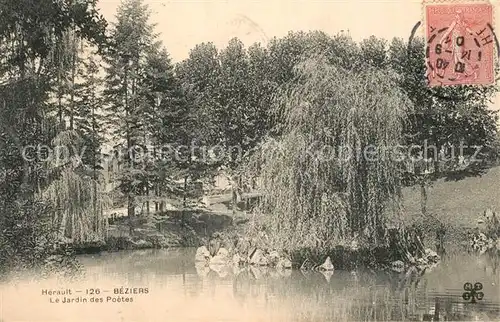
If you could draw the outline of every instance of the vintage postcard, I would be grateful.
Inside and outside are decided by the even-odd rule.
[[[267,0],[0,0],[0,322],[124,321],[139,322],[235,322],[412,321],[500,321],[500,173],[499,0],[325,0],[321,1]]]

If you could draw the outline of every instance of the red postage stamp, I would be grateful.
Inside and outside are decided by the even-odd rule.
[[[436,2],[424,2],[425,25],[427,78],[429,86],[458,85],[484,85],[493,84],[495,80],[494,70],[495,52],[496,43],[493,27],[493,5],[486,1],[478,1],[472,2],[451,0]]]

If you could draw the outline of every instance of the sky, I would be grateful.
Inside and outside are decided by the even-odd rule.
[[[157,24],[156,31],[175,63],[188,57],[189,51],[197,44],[210,41],[220,48],[224,47],[231,38],[238,37],[247,47],[256,42],[265,44],[269,38],[285,36],[290,30],[297,31],[320,30],[332,35],[342,31],[347,32],[356,40],[361,40],[372,35],[388,39],[395,37],[408,38],[414,25],[423,19],[422,0],[356,0],[318,1],[312,0],[304,1],[282,0],[196,0],[145,0],[152,12],[152,22]],[[120,1],[112,0],[100,0],[99,6],[104,17],[112,22]],[[500,93],[491,107],[500,110]],[[500,0],[489,0],[496,4],[498,14],[500,6]],[[496,19],[496,27],[500,27],[500,19]],[[423,36],[423,27],[416,32]]]

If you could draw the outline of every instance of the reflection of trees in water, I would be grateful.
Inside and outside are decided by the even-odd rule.
[[[494,248],[485,249],[484,251],[480,252],[471,248],[467,249],[468,254],[472,256],[477,256],[482,263],[482,269],[487,273],[489,269],[494,276],[498,276],[498,269],[500,266],[500,249]]]
[[[486,301],[474,303],[466,302],[461,299],[461,294],[435,294],[424,301],[420,300],[419,310],[407,314],[407,319],[414,321],[471,321],[473,320],[488,321],[498,320],[500,316],[500,307],[496,304]]]
[[[500,250],[499,250],[495,248],[490,248],[483,254],[482,255],[485,260],[485,264],[483,268],[486,273],[488,269],[488,268],[492,270],[492,274],[497,277],[499,276],[498,271],[498,269],[500,265]]]
[[[407,320],[413,321],[432,320],[470,320],[477,317],[489,320],[497,316],[500,312],[499,306],[484,302],[473,305],[464,303],[459,294],[435,294],[431,292],[426,279],[416,272],[399,274],[367,273],[334,272],[332,276],[326,277],[318,272],[312,272],[302,273],[294,270],[288,278],[276,278],[270,274],[261,274],[258,278],[249,270],[244,270],[233,278],[233,295],[242,304],[259,299],[269,301],[276,299],[287,302],[293,312],[289,312],[298,320],[308,321],[317,319],[324,320],[390,320],[394,321]]]
[[[246,269],[237,274],[233,282],[233,295],[235,299],[237,299],[240,304],[244,304],[250,295],[256,293],[251,289],[255,287],[256,282],[253,275],[249,272],[250,271]]]
[[[162,284],[167,285],[175,280],[175,284],[183,286],[178,291],[191,298],[200,296],[219,297],[217,289],[230,287],[235,300],[244,306],[255,305],[273,310],[286,308],[286,314],[290,314],[295,320],[311,321],[342,320],[426,320],[439,318],[439,320],[473,320],[476,316],[488,320],[496,320],[500,313],[499,306],[487,301],[487,297],[475,304],[466,304],[461,298],[461,290],[456,294],[432,293],[436,286],[435,280],[453,272],[442,266],[444,274],[428,275],[424,279],[416,272],[397,274],[358,270],[356,272],[334,271],[330,277],[318,272],[305,272],[252,267],[236,268],[229,266],[196,266],[196,272],[191,262],[191,267],[178,274],[168,267],[161,271],[163,256],[158,259],[138,255],[119,260],[107,258],[102,263],[100,258],[96,258],[92,265],[87,267],[87,281],[113,280],[122,281],[126,284],[146,284],[156,287]],[[471,262],[464,262],[460,256],[449,264],[452,269],[458,265],[472,266],[482,271],[484,266],[489,270],[488,275],[498,273],[499,257],[495,254],[484,254],[476,258],[468,257]],[[461,279],[467,275],[457,275]],[[149,260],[157,262],[147,264]],[[190,274],[190,270],[198,274]],[[475,264],[476,259],[481,263]]]

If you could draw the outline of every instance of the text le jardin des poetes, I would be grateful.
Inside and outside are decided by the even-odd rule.
[[[85,303],[132,303],[139,296],[143,296],[149,293],[149,289],[146,287],[116,287],[118,288],[106,289],[95,288],[81,289],[41,289],[41,295],[47,297],[48,297],[49,303],[66,304]]]

